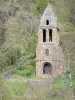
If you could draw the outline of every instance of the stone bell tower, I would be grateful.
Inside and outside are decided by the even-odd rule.
[[[62,52],[62,50],[59,44],[59,29],[57,27],[56,21],[56,17],[54,15],[51,7],[49,6],[51,5],[48,5],[44,12],[43,16],[41,18],[40,25],[38,31],[38,42],[36,50],[36,76],[39,77],[45,78],[46,77],[55,77],[62,74],[63,73],[65,69],[64,67],[65,63],[64,62],[64,58]]]

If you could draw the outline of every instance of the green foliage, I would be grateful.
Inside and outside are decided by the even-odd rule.
[[[43,13],[43,12],[48,4],[49,0],[37,0],[36,2],[36,6],[37,10],[39,13]]]
[[[35,59],[31,59],[28,63],[24,65],[17,69],[13,69],[12,72],[12,74],[14,74],[28,78],[35,77],[35,73],[36,63]]]
[[[18,60],[21,56],[20,48],[16,47],[17,48],[14,47],[9,48],[6,52],[2,53],[1,53],[0,57],[1,55],[0,60],[0,71],[2,71],[6,70],[7,66],[11,66],[13,64],[17,61],[18,61]]]
[[[32,97],[28,100],[35,100],[35,96],[36,98],[36,100],[48,100],[46,96],[46,92],[45,89],[41,88],[36,88],[32,91],[31,96]]]
[[[34,35],[26,39],[24,43],[24,46],[26,50],[25,54],[26,52],[28,56],[29,52],[31,57],[32,54],[33,55],[35,55],[36,49],[37,40],[36,35]]]
[[[58,78],[54,79],[53,86],[52,86],[52,91],[49,94],[46,95],[49,96],[49,98],[51,98],[51,100],[58,100],[59,99],[59,100],[73,100],[73,98],[72,98],[72,93],[70,91],[72,91],[70,90],[71,89],[69,85],[70,85],[70,81],[67,78],[66,76],[63,76],[63,77],[58,77]],[[70,94],[70,95],[69,95]],[[50,95],[50,96],[49,95]]]
[[[74,25],[72,23],[68,22],[67,22],[63,24],[65,31],[66,32],[71,32],[75,31]]]
[[[71,22],[75,27],[75,0],[69,0],[69,2],[67,1],[66,3],[68,7],[69,11],[68,21]]]
[[[72,87],[75,92],[75,79],[72,80],[73,87]]]
[[[48,4],[48,1],[52,3],[54,5],[52,5],[54,12],[58,18],[58,22],[62,23],[62,25],[64,28],[66,32],[69,32],[69,35],[68,33],[64,33],[66,34],[62,36],[61,40],[65,46],[64,47],[68,48],[69,53],[70,65],[70,69],[72,76],[73,86],[73,90],[75,90],[75,66],[75,31],[74,26],[75,28],[75,0],[36,0],[0,0],[0,8],[3,7],[4,14],[0,22],[3,22],[2,21],[4,17],[5,22],[4,24],[2,23],[0,29],[0,70],[1,72],[5,69],[12,64],[13,64],[19,60],[20,59],[25,60],[30,57],[33,57],[29,63],[25,65],[24,65],[17,69],[12,71],[13,74],[15,74],[26,77],[34,77],[35,75],[35,62],[36,62],[34,58],[35,58],[36,54],[36,50],[37,38],[37,33],[34,32],[38,29],[36,28],[38,28],[39,16],[35,17],[31,15],[31,13],[33,14],[34,13],[32,9],[38,9],[34,12],[38,14],[36,15],[42,14],[44,10]],[[52,99],[57,100],[63,100],[63,97],[58,97],[58,93],[61,96],[64,91],[62,88],[62,87],[66,87],[66,84],[64,80],[62,80],[58,79],[61,81],[57,81],[54,85],[54,89],[56,88],[53,95],[55,97]],[[12,7],[14,9],[19,2],[19,10],[15,12],[15,16],[13,17],[8,14]],[[16,6],[14,6],[10,5],[10,2],[13,1],[15,2],[12,4]],[[35,5],[35,6],[32,5],[34,1]],[[8,19],[7,21],[7,17],[8,15]],[[65,55],[67,55],[66,53],[65,51]],[[14,10],[11,11],[14,12]],[[65,90],[65,91],[69,92],[66,90]],[[29,11],[30,8],[30,13]],[[57,91],[58,90],[60,91]]]
[[[0,46],[5,41],[5,31],[6,30],[4,25],[0,25]],[[3,21],[3,19],[1,19]],[[3,18],[3,15],[2,18]],[[2,12],[1,12],[2,13]],[[5,19],[4,19],[5,20]]]
[[[29,83],[27,82],[8,82],[8,86],[11,91],[12,95],[19,96],[23,96],[25,92],[25,91],[27,88]]]
[[[6,69],[5,66],[7,66],[11,64],[10,60],[5,56],[1,54],[0,57],[1,55],[0,62],[0,72],[4,71]]]
[[[25,59],[29,58],[30,57],[35,58],[36,52],[37,39],[37,33],[35,33],[30,37],[28,37],[24,40],[23,45],[22,58]]]
[[[20,3],[21,0],[16,0],[17,3]]]
[[[9,49],[6,53],[6,55],[10,61],[11,63],[11,65],[15,63],[21,56],[20,48],[16,48],[18,47],[14,48],[9,48]]]
[[[0,100],[12,100],[12,99],[11,95],[10,90],[6,82],[5,83],[5,79],[4,81],[1,77],[0,80]]]
[[[75,76],[75,66],[74,68],[75,64],[75,37],[74,39],[75,35],[75,31],[71,31],[67,33],[66,33],[61,37],[61,41],[62,41],[64,45],[63,48],[65,51],[65,55],[67,56],[68,56],[69,60],[69,65],[70,69],[69,69],[71,73],[72,77],[73,87],[74,90],[75,88],[75,80],[74,82]],[[70,54],[67,55],[67,52]],[[66,48],[67,50],[67,51],[66,53]],[[64,48],[64,47],[65,47],[65,48]]]
[[[53,84],[53,88],[58,89],[62,88],[66,88],[67,87],[67,83],[66,80],[60,79],[59,79]]]

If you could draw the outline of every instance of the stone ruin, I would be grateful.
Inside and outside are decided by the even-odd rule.
[[[52,77],[56,77],[61,75],[65,72],[66,68],[65,61],[61,46],[60,47],[59,40],[59,27],[58,29],[56,21],[58,19],[55,17],[51,7],[49,6],[51,5],[48,5],[44,12],[43,16],[41,18],[39,27],[38,32],[38,42],[36,50],[36,76],[38,77],[45,78]]]

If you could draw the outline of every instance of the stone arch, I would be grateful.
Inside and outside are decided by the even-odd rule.
[[[49,20],[46,20],[46,25],[49,25]]]
[[[46,42],[46,29],[43,29],[43,42]]]
[[[46,63],[43,63],[43,74],[51,74],[52,76],[52,64],[48,62],[44,62]]]

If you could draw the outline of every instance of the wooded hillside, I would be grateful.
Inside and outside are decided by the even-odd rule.
[[[69,60],[70,71],[72,75],[73,89],[75,92],[75,0],[0,0],[0,72],[1,74],[4,72],[9,70],[10,68],[19,66],[23,69],[26,67],[24,64],[24,63],[26,59],[30,59],[28,66],[30,70],[25,70],[27,71],[26,73],[23,71],[21,72],[16,70],[12,70],[12,72],[21,76],[31,77],[36,73],[31,71],[33,70],[35,71],[35,63],[36,51],[37,37],[37,33],[40,20],[42,14],[49,2],[51,6],[53,9],[54,13],[57,18],[57,21],[58,27],[60,30],[60,45],[62,46],[64,53]],[[21,67],[19,63],[19,62],[22,62]],[[17,70],[21,70],[20,68]],[[67,71],[66,73],[68,73]]]

